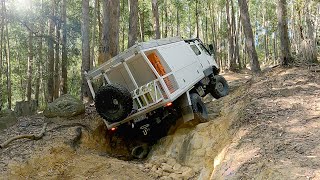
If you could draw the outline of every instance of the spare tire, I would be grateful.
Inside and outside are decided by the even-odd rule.
[[[130,93],[126,88],[121,85],[117,84],[108,84],[108,85],[100,87],[95,96],[95,103],[96,109],[99,115],[107,121],[110,122],[116,122],[120,121],[124,119],[131,113],[133,106],[133,101]]]

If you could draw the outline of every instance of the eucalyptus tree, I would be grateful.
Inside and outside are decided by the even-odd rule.
[[[90,70],[90,54],[89,35],[89,0],[82,0],[82,23],[81,27],[82,41],[82,64],[81,69],[82,79],[82,83],[81,88],[82,96],[81,96],[84,102],[89,102],[91,99],[91,95],[90,90],[86,82],[85,73],[85,72]]]
[[[129,0],[130,6],[129,4],[130,10],[129,8],[130,13],[129,20],[129,24],[128,41],[128,48],[134,45],[135,43],[138,39],[138,0]]]
[[[246,0],[238,0],[240,11],[241,21],[244,29],[244,33],[246,38],[246,46],[250,62],[250,67],[252,72],[257,73],[258,73],[261,71],[257,53],[255,47],[253,36],[253,32],[252,30],[250,18],[248,10],[248,6]]]
[[[280,58],[281,65],[285,66],[292,62],[292,59],[290,49],[290,42],[288,34],[287,14],[287,4],[286,0],[278,0],[277,8],[278,26],[279,35],[280,39],[281,59]]]
[[[158,0],[152,0],[152,9],[154,21],[153,19],[154,26],[155,36],[156,39],[160,39],[160,30],[159,19],[158,4]]]

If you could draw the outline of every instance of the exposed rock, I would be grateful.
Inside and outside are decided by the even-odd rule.
[[[194,176],[195,175],[194,171],[190,168],[187,168],[187,170],[183,172],[181,176],[182,176],[183,179],[188,179]]]
[[[7,128],[13,125],[17,122],[17,120],[16,116],[14,112],[10,110],[4,110],[0,112],[0,131],[2,131],[2,130]]]
[[[182,166],[178,163],[176,163],[173,167],[173,169],[174,171],[178,171]]]
[[[82,114],[85,112],[85,107],[83,103],[78,99],[70,95],[67,94],[60,97],[51,103],[50,102],[44,112],[44,114],[45,116],[50,118],[55,117],[72,117],[77,115]]]
[[[170,166],[170,165],[166,163],[162,163],[161,169],[162,168],[164,172],[169,172],[170,173],[174,172],[172,168],[172,166]]]
[[[175,180],[181,179],[182,178],[181,175],[174,173],[173,173],[169,175],[169,177]]]
[[[163,172],[162,169],[159,169],[155,171],[156,174],[160,176],[162,176]]]

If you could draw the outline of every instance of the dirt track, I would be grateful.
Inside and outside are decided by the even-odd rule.
[[[272,71],[248,81],[248,75],[229,74],[225,76],[231,81],[232,91],[230,97],[217,101],[209,103],[210,114],[219,114],[221,120],[228,116],[220,112],[219,108],[228,108],[232,111],[237,112],[238,116],[236,121],[231,121],[230,126],[225,126],[221,131],[228,131],[232,136],[223,139],[229,143],[219,143],[226,145],[217,152],[215,159],[208,159],[214,167],[209,167],[211,179],[320,179],[320,84],[320,73],[312,72],[308,69],[296,68],[287,69],[275,68]],[[49,131],[43,139],[38,141],[23,140],[15,142],[5,149],[0,149],[0,170],[2,179],[17,179],[21,178],[44,179],[148,179],[164,178],[164,175],[160,175],[153,171],[150,164],[155,157],[150,157],[146,162],[124,161],[116,159],[103,152],[106,147],[98,147],[105,142],[94,141],[88,144],[89,139],[83,138],[80,144],[70,145],[76,136],[76,129],[80,126],[60,128],[56,131],[52,130],[59,125],[76,123],[89,124],[95,121],[94,113],[89,112],[86,116],[78,117],[67,121],[59,119],[48,120],[40,116],[19,119],[18,123],[1,134],[0,142],[16,134],[35,132],[40,131],[44,121],[49,122],[48,127]],[[202,124],[198,127],[183,132],[187,134],[206,125]],[[201,173],[197,171],[191,176],[196,179]],[[233,104],[241,104],[242,109],[237,109]],[[213,120],[207,124],[215,125],[218,121]],[[173,147],[172,140],[165,143]],[[209,137],[208,144],[213,139]],[[159,166],[156,171],[162,170]],[[153,151],[158,152],[157,147]],[[84,127],[82,132],[86,132]],[[166,141],[165,137],[162,141]]]

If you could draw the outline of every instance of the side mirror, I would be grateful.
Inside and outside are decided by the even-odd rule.
[[[211,54],[214,54],[214,49],[213,44],[209,44],[209,50]]]

